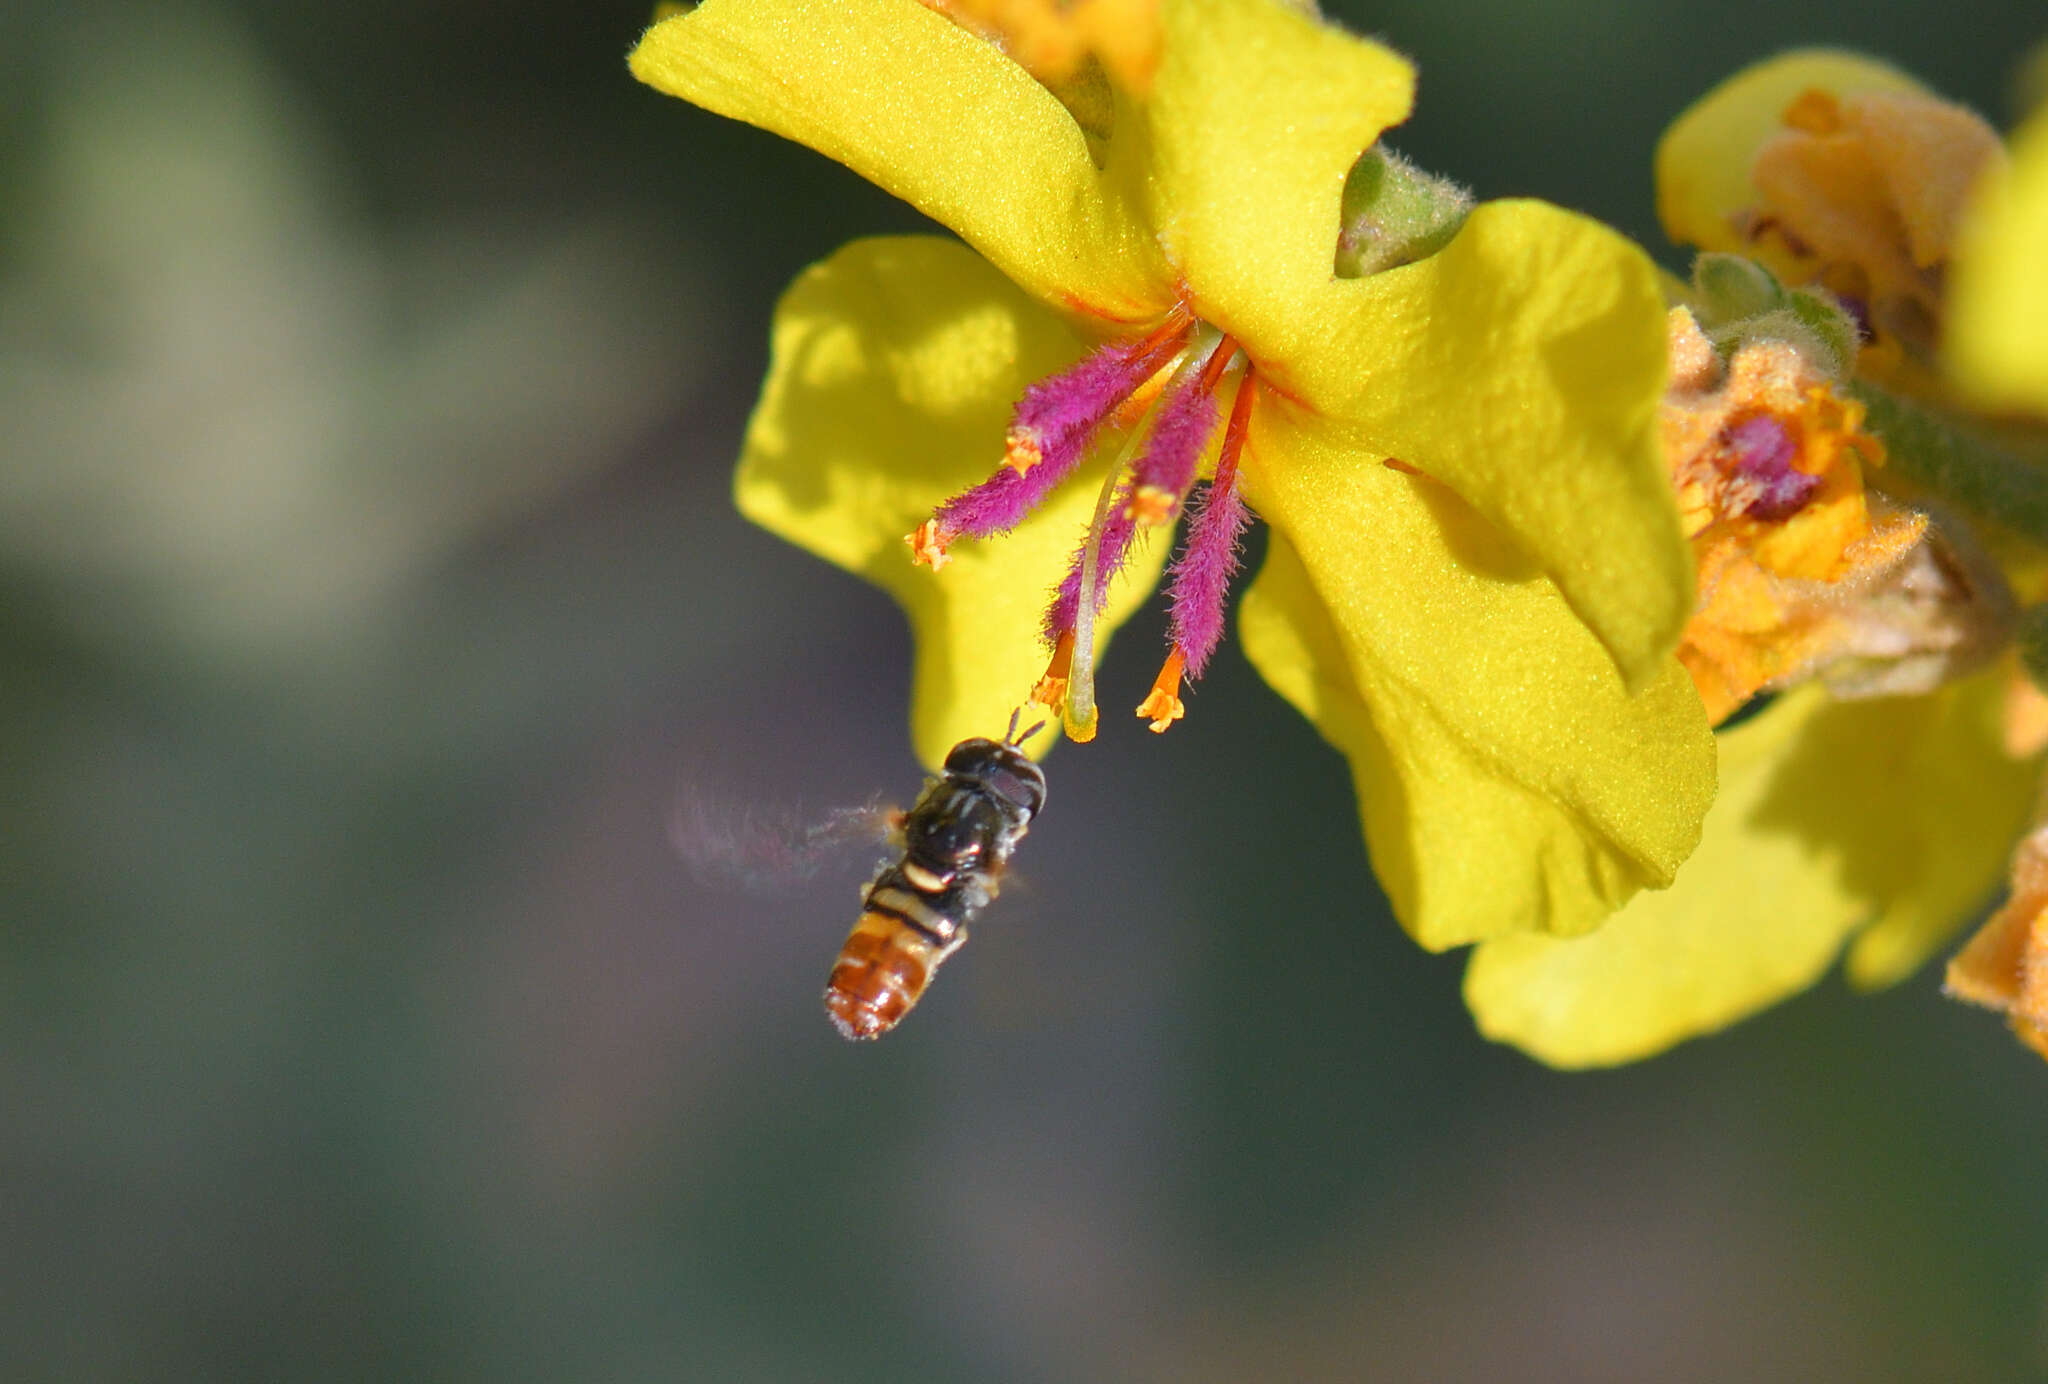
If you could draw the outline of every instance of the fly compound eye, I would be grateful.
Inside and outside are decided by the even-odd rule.
[[[1043,800],[1043,788],[1041,783],[1005,768],[993,767],[985,772],[984,780],[989,790],[1014,805],[1036,813]]]

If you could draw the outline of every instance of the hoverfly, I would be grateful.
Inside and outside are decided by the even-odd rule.
[[[903,848],[901,858],[885,865],[863,892],[863,910],[842,946],[824,992],[826,1012],[841,1034],[851,1040],[874,1039],[894,1027],[920,999],[937,967],[967,941],[968,925],[997,895],[1006,862],[1046,800],[1043,770],[1018,747],[1038,726],[1018,735],[1015,713],[1003,741],[970,737],[948,753],[941,775],[895,823],[894,836]]]
[[[862,911],[839,951],[824,993],[826,1014],[848,1039],[872,1039],[892,1029],[921,998],[939,964],[966,942],[968,924],[997,896],[1006,863],[1046,800],[1044,772],[1019,747],[1039,726],[1018,733],[1015,714],[1003,740],[963,739],[948,753],[940,777],[931,780],[908,811],[890,811],[873,802],[805,824],[779,813],[737,812],[728,805],[686,790],[678,799],[670,837],[695,874],[754,892],[808,878],[848,840],[884,836],[898,850],[862,888]]]

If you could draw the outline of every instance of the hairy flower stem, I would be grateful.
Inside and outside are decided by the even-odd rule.
[[[2038,542],[2048,543],[2048,470],[1940,414],[1863,382],[1851,382],[1846,389],[1866,407],[1868,428],[1884,440],[1888,470],[1996,524]]]

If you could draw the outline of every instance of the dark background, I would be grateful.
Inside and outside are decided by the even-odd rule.
[[[811,809],[912,790],[904,625],[884,597],[740,522],[727,483],[779,287],[846,239],[919,221],[835,165],[635,86],[623,68],[642,5],[244,2],[0,8],[0,1376],[10,1379],[2020,1380],[2048,1377],[2048,1073],[1987,1017],[1940,1000],[1932,972],[1871,999],[1837,981],[1732,1032],[1620,1073],[1562,1076],[1476,1038],[1457,998],[1460,959],[1420,954],[1394,927],[1365,867],[1343,764],[1226,649],[1181,726],[1159,739],[1124,726],[1051,759],[1052,803],[1001,906],[902,1034],[856,1050],[830,1033],[817,998],[868,858],[766,901],[689,877],[663,838],[678,791]],[[1411,3],[1337,10],[1419,59],[1421,107],[1399,146],[1485,195],[1536,194],[1603,216],[1668,255],[1650,213],[1649,154],[1663,124],[1722,74],[1783,45],[1831,40],[1888,55],[2009,125],[2014,73],[2048,23],[2031,3]],[[1105,688],[1143,686],[1156,615],[1111,658]]]

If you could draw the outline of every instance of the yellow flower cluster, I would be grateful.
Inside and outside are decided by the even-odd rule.
[[[2048,232],[2048,126],[2022,136],[2011,167],[1989,127],[1887,68],[1840,53],[1792,54],[1735,78],[1677,121],[1658,153],[1659,206],[1674,238],[1755,264],[1753,303],[1670,289],[1641,250],[1587,218],[1532,200],[1478,203],[1397,161],[1378,142],[1411,108],[1409,61],[1280,0],[709,0],[648,30],[631,68],[655,88],[805,143],[904,198],[954,234],[856,241],[797,279],[776,313],[769,375],[745,441],[735,491],[743,514],[895,594],[917,637],[912,739],[928,763],[961,738],[997,729],[1033,690],[1090,735],[1098,655],[1169,565],[1160,535],[1185,518],[1169,581],[1174,636],[1142,715],[1163,730],[1219,638],[1238,532],[1252,513],[1271,528],[1264,565],[1239,603],[1238,632],[1253,666],[1350,759],[1372,861],[1405,928],[1431,949],[1476,943],[1465,993],[1482,1030],[1561,1066],[1625,1061],[1721,1026],[1810,983],[1844,951],[1859,983],[1886,983],[1915,969],[1979,903],[2024,819],[2034,769],[2005,752],[2001,716],[2023,535],[1975,536],[1898,464],[1869,389],[1951,411],[1962,401],[2048,418]],[[2040,1032],[2039,908],[1978,950],[2031,957],[2004,1005]],[[1430,229],[1363,262],[1341,248],[1409,223]],[[1760,694],[1778,696],[1759,716],[1729,719]]]
[[[2038,545],[2001,531],[1993,513],[1982,543],[1934,497],[1900,484],[1898,495],[1872,494],[1870,480],[1896,481],[1850,392],[1869,381],[1947,409],[1979,388],[1956,346],[1984,329],[1951,308],[1942,286],[1981,273],[1981,258],[2024,231],[1971,208],[2005,174],[1996,140],[1976,117],[1940,102],[1896,70],[1850,54],[1804,51],[1765,62],[1725,82],[1677,120],[1657,151],[1658,206],[1673,239],[1712,251],[1749,253],[1786,280],[1831,293],[1863,339],[1849,360],[1828,360],[1807,333],[1767,311],[1724,339],[1726,374],[1682,328],[1673,332],[1673,378],[1665,415],[1675,483],[1701,563],[1700,600],[1680,650],[1717,719],[1760,689],[1791,687],[1757,717],[1720,734],[1720,786],[1699,847],[1670,891],[1640,898],[1583,942],[1514,937],[1480,947],[1467,976],[1467,997],[1485,1030],[1562,1066],[1628,1061],[1739,1018],[1811,984],[1843,951],[1852,983],[1883,986],[1916,971],[1988,898],[2035,794],[2034,743],[2007,752],[2012,659],[1986,664],[2012,632],[2011,596],[1984,548],[1994,541],[2016,575],[2038,564]],[[1727,407],[1779,418],[1795,469],[1817,477],[1809,502],[1772,523],[1728,522],[1700,480],[1725,458]],[[2035,318],[2019,358],[2048,358],[2048,327]],[[1988,999],[1997,987],[1965,984],[1957,991]],[[2048,391],[2024,404],[2048,418]]]

